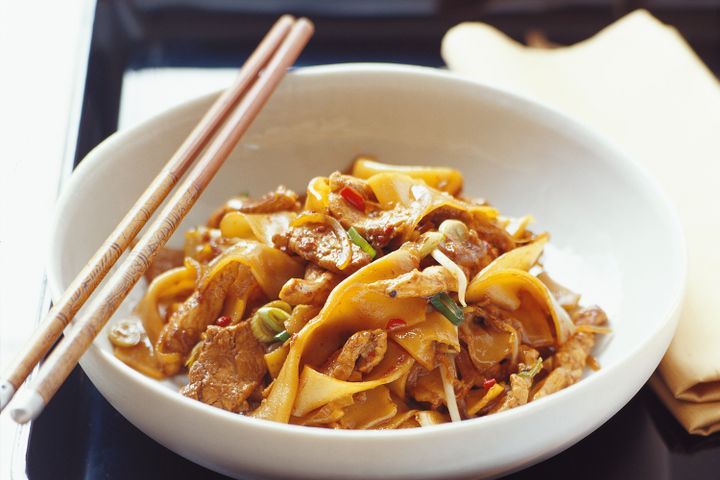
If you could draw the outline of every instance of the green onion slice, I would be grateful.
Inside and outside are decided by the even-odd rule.
[[[261,318],[267,327],[276,332],[281,332],[284,328],[284,323],[291,315],[281,308],[264,306],[258,309],[257,313]]]
[[[530,368],[522,370],[518,373],[519,376],[524,378],[531,379],[539,373],[543,365],[542,359],[538,358],[535,364]]]
[[[273,339],[275,341],[284,343],[285,342],[289,339],[291,338],[291,334],[285,330],[283,330],[283,331],[274,336]]]
[[[463,322],[464,318],[462,309],[457,304],[446,292],[441,292],[430,297],[430,302],[434,308],[442,314],[452,323],[457,326]]]
[[[372,259],[374,259],[376,255],[376,251],[362,236],[353,226],[347,232],[350,239],[356,245],[362,250],[368,254],[369,254]]]

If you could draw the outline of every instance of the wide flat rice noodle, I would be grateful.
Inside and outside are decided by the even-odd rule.
[[[480,217],[487,221],[494,219],[498,214],[497,210],[491,207],[472,204],[459,200],[445,192],[434,189],[421,180],[414,179],[407,175],[398,173],[380,173],[370,177],[367,181],[383,209],[391,209],[399,206],[409,211],[410,225],[406,232],[411,232],[420,222],[423,218],[439,208],[444,207]]]
[[[278,234],[282,234],[288,231],[291,223],[296,217],[296,212],[277,212],[265,214],[252,214],[233,211],[224,215],[220,223],[220,227],[223,237],[230,238],[238,237],[236,238],[254,239],[260,241],[266,245],[273,247],[273,237]]]
[[[309,182],[306,195],[304,210],[307,210],[319,213],[326,213],[329,203],[329,196],[331,189],[330,190],[329,179],[326,177],[315,177]]]
[[[382,423],[373,427],[374,429],[383,430],[418,427],[420,426],[416,419],[417,410],[407,410],[405,411],[399,411],[396,415]]]
[[[190,294],[195,287],[197,278],[200,273],[200,266],[196,262],[186,259],[184,265],[167,271],[154,278],[145,294],[135,309],[135,313],[142,319],[143,327],[151,343],[154,344],[159,336],[165,322],[159,310],[160,304],[163,300]]]
[[[468,354],[476,368],[483,372],[512,355],[512,338],[510,333],[492,328],[479,325],[474,322],[465,322],[460,327],[468,337],[463,337],[466,341]],[[551,341],[552,339],[548,328],[548,332]]]
[[[255,417],[288,423],[298,390],[300,368],[303,363],[319,368],[335,350],[339,348],[350,335],[360,330],[384,328],[390,319],[402,317],[409,325],[425,321],[426,303],[424,299],[412,298],[408,299],[392,298],[381,293],[369,291],[365,286],[373,282],[393,278],[417,268],[419,258],[406,250],[397,250],[364,267],[340,283],[333,291],[318,316],[303,327],[292,340],[287,358],[266,399],[253,413]],[[372,373],[380,370],[377,366]]]
[[[440,424],[444,423],[448,423],[450,420],[449,416],[440,412],[432,410],[427,411],[421,411],[417,412],[416,417],[418,422],[421,427],[426,427]]]
[[[436,344],[448,345],[450,351],[459,352],[460,346],[456,327],[445,317],[436,310],[428,313],[425,321],[414,325],[391,331],[390,337],[412,355],[415,360],[428,370],[432,370],[435,366]]]
[[[516,269],[506,269],[488,273],[473,280],[468,288],[467,297],[469,303],[477,302],[485,295],[496,303],[506,308],[523,314],[520,319],[526,332],[541,332],[546,320],[546,314],[550,315],[555,338],[558,344],[564,343],[575,332],[575,326],[566,311],[561,307],[545,285],[535,277],[525,271]],[[531,346],[545,346],[547,341],[547,335],[538,334],[536,343]],[[523,303],[523,299],[533,298],[535,305],[528,305],[528,301]],[[545,336],[544,340],[540,340],[540,336]]]
[[[388,349],[381,363],[371,373],[366,380],[359,382],[347,382],[321,373],[305,364],[300,378],[297,396],[292,413],[295,416],[302,416],[313,410],[333,401],[347,396],[373,389],[391,382],[397,379],[409,370],[413,362],[412,357],[394,343],[389,341]]]
[[[290,348],[287,343],[264,355],[264,359],[269,372],[272,378],[277,378],[287,357]]]
[[[281,288],[290,278],[303,276],[304,272],[303,265],[281,251],[254,240],[242,239],[211,262],[207,276],[207,280],[222,269],[227,264],[233,262],[239,262],[250,267],[252,273],[265,295],[269,298],[277,298]]]
[[[545,245],[549,237],[546,235],[540,235],[535,241],[524,246],[513,249],[505,253],[494,260],[482,270],[472,279],[471,283],[483,281],[481,280],[490,274],[507,269],[514,269],[528,271],[535,264],[542,253]]]
[[[367,429],[372,428],[390,419],[396,415],[398,408],[391,398],[389,389],[384,386],[379,386],[367,391],[361,395],[355,395],[355,402],[344,409],[344,414],[338,422],[342,429]]]
[[[542,271],[537,276],[538,279],[545,284],[558,302],[563,308],[570,309],[578,307],[581,296],[556,281],[546,272]]]
[[[463,177],[460,171],[451,168],[445,167],[409,166],[384,164],[373,160],[369,158],[360,157],[354,162],[351,174],[359,178],[366,179],[380,173],[400,173],[415,179],[422,180],[428,185],[439,190],[447,192],[453,195],[457,195],[461,190],[463,185]]]

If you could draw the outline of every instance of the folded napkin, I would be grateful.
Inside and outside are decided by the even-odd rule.
[[[676,30],[659,22],[646,11],[638,9],[589,39],[572,46],[550,49],[524,47],[488,25],[477,23],[462,24],[450,30],[443,39],[442,54],[450,69],[518,93],[538,99],[568,113],[608,137],[653,173],[662,184],[679,210],[688,243],[689,267],[687,298],[676,335],[651,383],[661,399],[690,433],[705,435],[720,430],[720,300],[720,245],[720,84]]]

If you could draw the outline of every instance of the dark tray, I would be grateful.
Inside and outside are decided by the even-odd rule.
[[[40,418],[33,423],[27,454],[27,472],[30,479],[36,480],[77,479],[75,478],[118,480],[141,478],[166,479],[220,479],[227,478],[197,465],[175,454],[149,438],[120,415],[98,392],[80,368],[76,368]],[[579,443],[549,460],[507,477],[511,479],[621,479],[709,479],[716,480],[720,471],[720,433],[707,437],[689,436],[659,402],[649,387],[644,387],[634,399],[604,425]],[[482,445],[477,445],[478,455],[482,455]]]
[[[96,11],[81,122],[78,134],[76,165],[93,147],[116,130],[123,72],[130,69],[166,66],[196,66],[209,67],[238,66],[277,15],[279,11],[310,15],[316,23],[318,32],[298,63],[303,65],[355,61],[380,61],[442,66],[439,48],[442,35],[451,26],[464,20],[481,20],[491,22],[519,40],[530,29],[542,29],[552,41],[569,44],[587,37],[639,3],[627,1],[538,2],[491,2],[456,0],[419,1],[415,6],[394,0],[372,1],[380,9],[367,14],[356,0],[336,0],[329,11],[314,0],[265,2],[261,0],[99,0]],[[20,444],[14,455],[25,455],[25,473],[32,480],[88,478],[122,479],[133,478],[175,479],[186,478],[225,478],[172,453],[136,429],[105,401],[78,367],[30,430],[26,445]],[[610,421],[578,444],[551,459],[511,476],[511,478],[617,478],[718,479],[720,470],[720,433],[707,438],[688,436],[646,387]],[[716,71],[720,65],[720,33],[717,28],[717,5],[711,1],[693,2],[690,9],[666,0],[654,12],[683,31],[706,62]],[[482,445],[478,445],[478,455],[482,455]]]

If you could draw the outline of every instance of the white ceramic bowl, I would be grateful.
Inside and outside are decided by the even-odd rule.
[[[243,417],[182,397],[171,382],[158,382],[139,374],[115,359],[103,334],[81,360],[84,370],[109,402],[142,431],[172,450],[204,466],[229,475],[320,478],[458,478],[496,475],[533,464],[572,445],[606,421],[637,392],[657,365],[674,332],[684,285],[685,253],[680,226],[665,196],[645,172],[605,141],[563,115],[525,99],[438,70],[392,65],[341,65],[302,69],[290,74],[179,230],[204,222],[210,212],[228,196],[246,190],[258,195],[281,183],[301,191],[311,177],[347,167],[355,154],[368,153],[390,163],[451,165],[463,171],[468,193],[488,198],[507,215],[533,214],[538,221],[536,228],[550,230],[553,242],[546,264],[557,279],[584,294],[584,301],[601,304],[609,313],[614,333],[595,349],[603,368],[563,391],[523,407],[483,418],[428,428],[393,431],[337,431],[285,425]],[[215,98],[209,95],[170,110],[137,127],[111,136],[87,156],[66,186],[59,204],[53,233],[49,277],[52,290],[57,297],[121,217]]]

